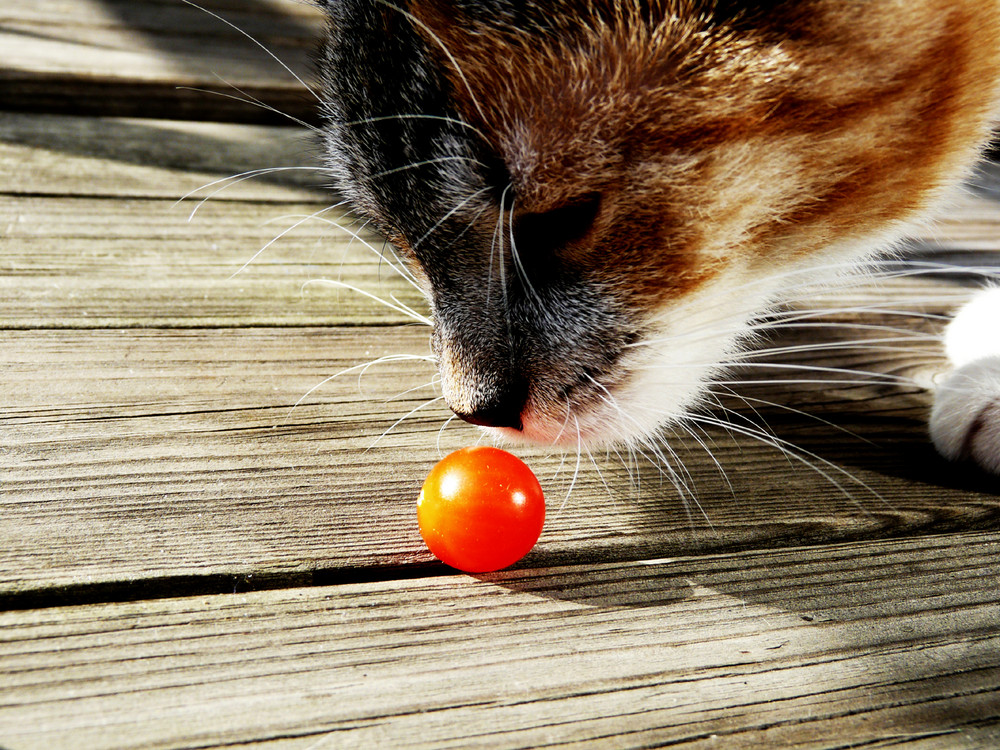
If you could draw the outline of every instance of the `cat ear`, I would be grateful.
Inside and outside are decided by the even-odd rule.
[[[955,368],[936,390],[929,425],[932,441],[943,456],[952,460],[971,460],[991,473],[1000,474],[1000,288],[992,288],[979,293],[964,306],[946,330],[945,339],[946,352]]]

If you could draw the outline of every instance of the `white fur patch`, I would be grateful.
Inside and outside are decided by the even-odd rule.
[[[956,368],[937,389],[929,424],[931,437],[938,451],[947,458],[953,460],[971,459],[988,471],[1000,474],[1000,289],[988,289],[978,294],[960,310],[946,331],[945,344],[947,355]]]
[[[954,367],[961,367],[977,359],[989,356],[1000,356],[1000,288],[990,288],[977,293],[958,313],[948,327],[945,334],[945,347],[948,358]]]

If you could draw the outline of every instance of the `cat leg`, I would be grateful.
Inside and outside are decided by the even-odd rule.
[[[978,293],[959,312],[945,331],[945,345],[948,358],[954,368],[936,390],[929,424],[931,437],[938,451],[950,460],[972,460],[987,471],[1000,475],[1000,288],[991,288]]]

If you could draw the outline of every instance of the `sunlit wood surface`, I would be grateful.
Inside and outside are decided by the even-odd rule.
[[[175,0],[6,0],[0,11],[0,233],[0,749],[64,748],[613,747],[991,747],[1000,745],[1000,501],[997,481],[940,460],[927,443],[924,424],[934,382],[948,370],[938,336],[949,315],[984,279],[960,266],[995,267],[1000,235],[1000,180],[992,164],[939,224],[909,245],[918,262],[950,264],[932,273],[846,285],[803,298],[795,308],[823,326],[778,329],[767,345],[777,350],[733,375],[733,391],[699,424],[644,455],[518,449],[546,487],[549,517],[538,547],[513,570],[472,578],[435,563],[418,538],[413,504],[424,475],[441,454],[480,439],[474,428],[453,421],[436,397],[421,296],[376,253],[383,245],[339,208],[302,220],[333,204],[308,126],[312,95],[250,39],[212,16]],[[308,81],[308,52],[322,24],[315,10],[298,2],[215,0],[202,5],[244,29]],[[249,95],[308,123],[284,123],[275,112],[234,101]],[[666,456],[684,465],[680,491],[660,465]],[[249,171],[291,167],[242,180],[219,181]]]

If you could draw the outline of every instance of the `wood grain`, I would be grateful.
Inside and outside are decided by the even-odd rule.
[[[6,0],[0,10],[0,109],[102,116],[134,116],[253,122],[288,122],[284,115],[315,120],[316,98],[305,86],[311,85],[312,69],[310,57],[322,28],[321,14],[313,5],[295,0],[197,0],[200,8],[174,0]],[[276,112],[237,99],[257,99]],[[291,69],[286,71],[265,49]]]
[[[11,176],[0,199],[0,322],[7,328],[253,325],[389,324],[409,322],[411,318],[356,293],[327,286],[324,281],[346,281],[370,293],[427,311],[420,292],[393,270],[391,252],[344,210],[333,208],[338,200],[319,186],[322,176],[307,167],[316,163],[299,131],[275,127],[14,115],[0,122],[0,169]],[[231,176],[282,164],[306,166],[305,170],[262,174],[243,181],[218,182]],[[178,202],[187,192],[198,190],[191,198]]]
[[[337,747],[643,747],[684,744],[696,747],[990,747],[1000,740],[1000,535],[967,533],[921,539],[501,573],[478,577],[447,576],[267,592],[0,613],[0,738],[5,748],[258,747],[320,750]]]
[[[250,200],[278,203],[329,202],[329,192],[322,186],[328,182],[311,136],[300,128],[144,119],[96,118],[7,113],[0,120],[0,167],[4,170],[3,193],[16,196],[70,196],[80,198],[164,198],[175,202],[190,194],[194,198],[211,197],[211,201]],[[220,190],[222,180],[250,172],[257,175]],[[187,202],[189,212],[195,203]]]
[[[7,225],[0,238],[0,320],[6,329],[66,327],[89,328],[254,326],[387,325],[413,322],[411,315],[375,301],[363,293],[379,296],[395,308],[401,303],[426,315],[427,306],[422,294],[395,270],[393,258],[380,239],[370,235],[354,238],[356,222],[342,210],[326,211],[320,219],[302,222],[324,205],[231,200],[206,203],[189,222],[190,206],[177,206],[173,201],[107,198],[0,196],[0,221]],[[346,282],[364,291],[356,292],[333,285]],[[340,230],[329,222],[341,223],[348,231]]]

